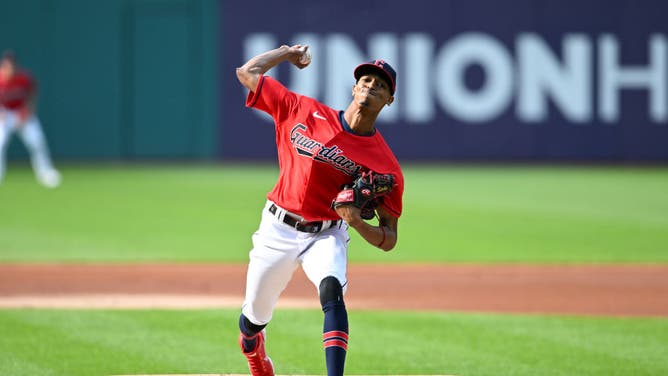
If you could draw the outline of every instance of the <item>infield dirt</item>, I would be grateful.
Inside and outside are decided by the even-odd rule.
[[[349,266],[346,300],[349,309],[380,309],[516,313],[629,316],[668,316],[668,265],[483,265],[467,264],[363,265],[353,264]],[[188,308],[237,307],[241,305],[245,282],[246,264],[0,264],[0,307],[125,308]],[[319,304],[315,288],[299,269],[279,301],[279,307],[318,308]]]

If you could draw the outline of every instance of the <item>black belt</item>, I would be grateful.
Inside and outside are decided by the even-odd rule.
[[[312,233],[316,233],[321,231],[338,225],[339,221],[335,220],[329,221],[330,222],[327,227],[323,227],[324,223],[323,221],[303,221],[294,217],[289,212],[285,211],[282,221],[286,224],[294,228],[299,231],[303,232]],[[278,208],[275,204],[272,203],[268,210],[271,214],[276,215]]]

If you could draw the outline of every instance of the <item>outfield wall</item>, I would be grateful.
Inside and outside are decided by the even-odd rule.
[[[215,155],[217,130],[216,87],[218,0],[111,0],[99,1],[77,0],[22,0],[3,2],[0,14],[0,50],[12,48],[21,63],[31,71],[40,82],[39,111],[55,159],[77,160],[189,158],[211,158]],[[26,152],[16,138],[9,150],[13,156],[23,158]]]
[[[235,79],[234,68],[257,52],[286,43],[309,42],[314,54],[313,65],[302,71],[283,65],[271,73],[299,92],[316,97],[338,109],[346,106],[353,83],[351,71],[358,62],[381,56],[398,70],[397,101],[382,114],[378,125],[401,160],[457,161],[511,161],[520,160],[559,161],[668,162],[668,24],[664,19],[668,3],[661,1],[592,0],[588,1],[517,0],[505,2],[481,0],[359,2],[348,0],[326,3],[301,0],[248,2],[225,0],[111,0],[100,3],[81,0],[27,0],[5,4],[0,15],[0,49],[11,48],[40,81],[40,114],[56,160],[232,159],[275,159],[274,137],[269,120],[244,107],[244,91]],[[14,140],[9,153],[15,158],[26,158],[21,144]]]
[[[275,76],[299,92],[319,98],[339,109],[347,107],[354,82],[351,72],[360,61],[381,58],[391,63],[398,72],[396,102],[380,114],[381,129],[400,159],[455,160],[635,161],[668,160],[668,25],[663,16],[668,13],[668,3],[661,1],[640,1],[602,0],[580,1],[527,0],[407,1],[362,2],[346,0],[322,7],[306,0],[295,0],[291,8],[275,1],[262,12],[246,12],[244,3],[228,2],[221,13],[227,60],[222,62],[222,76],[233,78],[233,67],[253,54],[282,43],[310,43],[314,57],[312,66],[302,72],[288,66],[275,72]],[[221,81],[228,109],[223,112],[220,155],[238,158],[271,157],[275,154],[269,120],[249,111],[240,111],[242,91],[233,79]],[[246,135],[252,135],[252,148]]]

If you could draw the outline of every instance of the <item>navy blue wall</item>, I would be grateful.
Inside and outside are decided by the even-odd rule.
[[[272,123],[252,110],[244,109],[243,90],[234,79],[234,68],[259,51],[284,44],[310,43],[314,56],[312,65],[301,71],[289,66],[281,66],[272,74],[295,91],[315,97],[340,110],[347,106],[353,81],[352,70],[359,62],[382,57],[398,70],[396,103],[382,112],[379,127],[400,159],[437,160],[668,161],[668,26],[663,15],[668,14],[668,2],[605,0],[575,1],[534,0],[368,1],[344,0],[325,4],[304,0],[294,0],[289,8],[280,2],[267,3],[260,12],[241,2],[226,2],[221,13],[221,36],[226,46],[226,58],[221,67],[221,89],[226,100],[220,104],[226,109],[221,120],[220,155],[227,158],[274,158]]]

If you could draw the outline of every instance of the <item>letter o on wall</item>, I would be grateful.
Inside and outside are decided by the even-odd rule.
[[[465,33],[454,38],[441,48],[436,57],[435,78],[435,92],[438,100],[445,110],[457,119],[468,122],[483,122],[491,119],[501,114],[507,107],[512,99],[513,91],[513,66],[512,59],[506,49],[500,42],[488,35],[480,33]],[[466,68],[474,64],[481,66],[485,74],[485,82],[478,90],[472,91],[465,85],[465,76]]]

